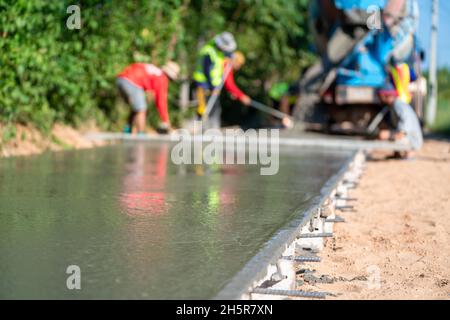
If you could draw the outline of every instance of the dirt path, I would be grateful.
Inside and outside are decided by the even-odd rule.
[[[299,284],[304,283],[301,290],[326,291],[336,294],[335,299],[450,299],[450,142],[428,141],[415,161],[398,161],[384,160],[386,154],[373,154],[373,160],[367,163],[367,167],[357,190],[350,195],[358,199],[355,205],[356,212],[340,213],[348,222],[335,226],[335,238],[328,241],[326,250],[321,253],[322,263],[302,266],[306,269],[315,269],[315,273],[298,275]],[[319,283],[311,284],[319,279]]]
[[[86,131],[93,132],[97,131],[96,126],[88,126],[84,129],[77,130],[69,126],[60,124],[55,124],[49,134],[43,134],[42,132],[31,126],[15,125],[15,132],[14,136],[6,141],[4,139],[5,128],[0,123],[0,157],[19,156],[38,154],[49,150],[52,151],[57,151],[71,149],[79,149],[90,148],[106,144],[103,142],[96,142],[88,140],[83,136]]]

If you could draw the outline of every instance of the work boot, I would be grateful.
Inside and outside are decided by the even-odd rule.
[[[161,123],[156,130],[158,134],[168,134],[170,130],[170,126],[166,123]]]
[[[131,134],[132,133],[132,129],[130,125],[126,125],[123,130],[123,133],[127,134]]]

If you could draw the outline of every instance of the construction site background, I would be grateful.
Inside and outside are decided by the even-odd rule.
[[[248,63],[239,76],[240,85],[255,97],[263,96],[267,85],[262,79],[273,81],[279,77],[296,79],[300,70],[312,61],[313,57],[308,48],[309,42],[307,28],[307,0],[239,1],[206,0],[136,1],[86,0],[80,6],[81,24],[80,29],[70,29],[65,25],[70,15],[66,10],[72,4],[68,1],[53,1],[37,0],[1,2],[0,7],[3,12],[0,18],[1,77],[0,96],[0,121],[6,125],[14,123],[30,123],[47,132],[56,120],[77,126],[89,119],[94,119],[104,130],[121,130],[129,109],[124,106],[117,105],[119,101],[114,81],[117,74],[126,66],[133,62],[149,62],[160,66],[169,59],[178,61],[182,68],[182,78],[187,79],[192,73],[195,67],[198,46],[212,38],[216,33],[226,30],[235,33],[240,49],[246,53]],[[179,94],[182,81],[170,87],[169,105],[172,123],[176,126],[189,111],[179,109]],[[156,111],[152,110],[151,121],[156,122]]]
[[[72,30],[67,27],[69,1],[53,1],[37,0],[4,2],[0,5],[3,13],[0,17],[1,78],[0,99],[1,144],[17,137],[16,124],[30,124],[47,134],[55,123],[63,123],[78,127],[89,121],[94,121],[98,127],[104,130],[121,130],[127,115],[127,107],[120,104],[113,79],[123,67],[132,62],[142,61],[160,64],[169,59],[173,59],[181,63],[183,78],[187,81],[194,68],[198,46],[218,32],[228,30],[236,34],[239,47],[247,56],[247,63],[237,78],[238,83],[253,97],[266,103],[270,85],[280,80],[287,81],[296,80],[301,70],[313,63],[315,58],[311,48],[312,41],[308,26],[308,0],[275,0],[264,2],[253,0],[241,1],[199,0],[145,1],[83,1],[81,8],[81,28]],[[450,70],[444,69],[439,72],[440,101],[435,129],[442,132],[450,132]],[[169,100],[171,119],[175,126],[194,112],[193,108],[180,108],[179,95],[183,80],[171,87]],[[235,107],[234,116],[245,116],[245,108]],[[157,120],[156,111],[151,108],[150,121],[155,125]]]

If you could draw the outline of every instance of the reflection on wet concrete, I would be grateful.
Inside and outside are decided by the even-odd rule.
[[[94,150],[49,154],[37,157],[0,160],[0,298],[142,298],[165,299],[188,298],[192,299],[213,297],[275,233],[292,219],[297,211],[308,207],[308,201],[317,194],[322,186],[346,161],[350,154],[308,149],[294,150],[281,148],[280,171],[276,176],[261,176],[258,166],[213,166],[197,165],[175,166],[170,159],[171,145],[154,143],[150,144],[127,144]],[[81,290],[69,291],[66,286],[66,267],[77,264],[81,269]]]

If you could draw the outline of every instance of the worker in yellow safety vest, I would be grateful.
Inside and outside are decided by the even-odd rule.
[[[238,48],[234,36],[228,32],[224,32],[216,36],[216,37],[201,48],[197,65],[193,78],[198,102],[197,115],[200,120],[206,112],[206,99],[214,95],[218,96],[220,93],[221,86],[228,75],[231,71],[224,68],[225,64],[227,58],[232,56],[233,52]],[[221,108],[218,99],[208,115],[208,126],[216,128],[220,127]]]
[[[398,93],[398,98],[407,104],[411,104],[412,97],[409,88],[411,80],[411,75],[409,65],[404,63],[394,66],[390,67],[390,74],[393,83]]]

